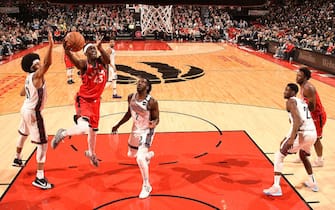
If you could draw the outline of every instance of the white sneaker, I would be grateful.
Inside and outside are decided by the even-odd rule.
[[[142,189],[139,195],[139,198],[143,199],[148,197],[149,196],[151,191],[152,191],[152,187],[149,185],[144,185],[143,184]]]
[[[282,191],[280,186],[278,187],[277,187],[273,185],[269,188],[267,189],[262,190],[264,191],[262,192],[267,195],[274,196],[282,196]]]
[[[324,160],[323,159],[319,160],[318,159],[312,162],[312,167],[323,167],[324,165]]]
[[[317,183],[311,183],[310,181],[306,181],[305,180],[304,185],[309,188],[314,192],[318,192],[319,190],[318,185],[317,187]]]

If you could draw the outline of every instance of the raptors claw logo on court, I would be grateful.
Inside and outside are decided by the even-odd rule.
[[[144,70],[138,70],[126,65],[116,65],[117,70],[131,75],[133,76],[128,76],[118,75],[118,78],[117,83],[120,84],[124,84],[135,83],[136,81],[136,77],[141,76],[149,79],[152,83],[152,84],[167,83],[180,82],[195,79],[203,76],[204,74],[204,70],[194,66],[190,66],[190,68],[187,73],[180,75],[182,71],[174,67],[164,63],[154,62],[141,62],[153,68],[157,68],[157,72],[161,74],[161,78],[154,74],[147,72]]]

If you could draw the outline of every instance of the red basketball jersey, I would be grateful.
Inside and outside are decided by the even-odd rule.
[[[107,79],[107,71],[104,65],[97,58],[97,60],[94,66],[88,63],[87,64],[87,69],[84,75],[81,75],[82,81],[78,94],[80,96],[87,99],[96,99],[100,98],[101,95],[105,87],[105,86]]]
[[[320,98],[317,91],[315,91],[316,102],[314,111],[311,112],[312,117],[313,115],[313,120],[315,116],[317,116],[324,115],[325,113],[325,111],[320,99]],[[302,96],[305,102],[308,104],[308,99]],[[301,92],[302,94],[304,93],[302,92]]]

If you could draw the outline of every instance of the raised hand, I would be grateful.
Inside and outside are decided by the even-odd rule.
[[[48,37],[49,45],[53,46],[54,44],[53,35],[50,29],[48,29]]]
[[[101,47],[102,41],[104,37],[105,36],[102,36],[98,34],[96,34],[96,45],[98,48]]]

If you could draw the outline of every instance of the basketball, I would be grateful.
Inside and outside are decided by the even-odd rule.
[[[67,47],[69,47],[71,51],[75,52],[79,51],[83,48],[85,44],[85,40],[83,36],[78,32],[70,32],[65,36],[64,41],[68,42],[67,43]]]

